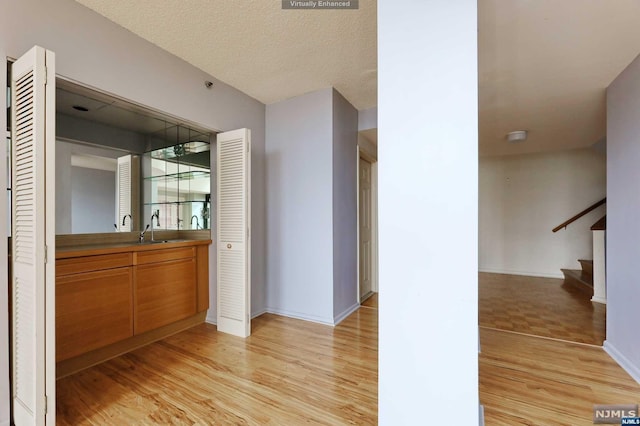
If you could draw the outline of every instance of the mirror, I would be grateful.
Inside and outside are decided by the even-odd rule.
[[[61,79],[57,79],[56,96],[56,234],[98,233],[140,231],[148,224],[153,213],[158,213],[154,225],[154,229],[210,229],[210,148],[211,132],[183,124],[174,119],[127,102]]]
[[[175,140],[175,145],[151,150],[143,155],[144,217],[150,218],[148,224],[161,229],[193,230],[210,229],[210,148],[209,135],[181,126],[176,126],[165,131],[165,140]]]

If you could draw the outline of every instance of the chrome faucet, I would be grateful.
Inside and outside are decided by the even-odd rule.
[[[150,220],[151,222],[151,241],[155,241],[154,238],[154,224],[153,222],[155,216],[156,220],[156,226],[160,227],[159,218],[159,209],[155,211],[154,211],[152,215]]]
[[[196,230],[200,229],[198,216],[197,215],[193,215],[191,218],[191,220],[190,224],[193,225],[193,220],[195,217],[196,221]]]
[[[132,216],[129,214],[127,214],[123,216],[122,224],[123,228],[125,226],[126,218],[129,217],[130,221],[130,232],[131,230],[132,220]]]
[[[144,236],[145,232],[149,229],[149,224],[147,224],[145,228],[141,233],[140,231],[139,238],[139,243],[143,243],[144,241]]]

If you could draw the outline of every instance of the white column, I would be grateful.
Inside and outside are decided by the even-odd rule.
[[[478,316],[477,303],[478,215],[477,0],[412,0],[408,1],[378,0],[379,132],[379,307],[379,424],[384,425],[451,424],[453,419],[464,419],[465,424],[478,424]]]
[[[606,304],[606,292],[605,249],[605,230],[593,230],[593,276],[594,294],[591,301]]]

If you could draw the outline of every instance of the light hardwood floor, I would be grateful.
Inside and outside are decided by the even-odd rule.
[[[366,300],[361,303],[361,306],[366,307],[378,309],[378,293],[372,293]]]
[[[583,294],[562,285],[563,280],[479,273],[479,315],[481,347],[482,351],[479,360],[480,401],[485,407],[486,425],[593,425],[593,404],[635,404],[640,402],[640,386],[608,356],[601,346],[605,336],[605,306],[591,302]]]
[[[62,425],[143,424],[275,424],[282,425],[323,424],[330,425],[353,424],[374,425],[377,421],[377,309],[365,306],[334,328],[272,315],[264,315],[253,321],[253,336],[245,340],[217,333],[214,326],[202,325],[108,362],[58,381],[58,423]],[[486,425],[592,425],[592,404],[640,402],[640,386],[629,376],[597,345],[567,342],[497,328],[502,324],[489,322],[491,327],[480,327],[482,351],[479,357],[480,402],[484,405]],[[507,291],[500,297],[485,293],[487,280],[480,275],[480,321],[488,321],[487,312],[507,312],[515,306],[524,306],[528,313],[538,294],[527,303],[527,291]],[[583,319],[576,326],[585,328],[585,335],[592,335],[594,324],[587,311],[580,315],[577,307],[572,318]],[[557,322],[565,310],[558,308],[552,319]],[[548,315],[537,313],[543,323]]]
[[[482,351],[479,360],[480,402],[485,406],[485,424],[489,426],[498,425],[510,426],[519,425],[554,426],[567,425],[576,426],[593,424],[593,404],[637,404],[640,400],[640,386],[599,347],[571,342],[566,342],[490,329],[480,328]]]
[[[377,422],[377,309],[360,309],[335,328],[267,314],[252,321],[253,333],[247,340],[216,332],[215,325],[201,325],[69,377],[59,380],[57,384],[57,423],[61,425],[208,424],[232,425],[373,424]]]
[[[572,287],[563,285],[563,279],[529,277],[499,274],[479,273],[479,324],[485,327],[565,340],[601,345],[605,338],[606,305],[591,302],[589,297]]]

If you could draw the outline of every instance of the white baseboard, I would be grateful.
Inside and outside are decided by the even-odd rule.
[[[334,326],[338,324],[361,306],[356,303],[334,318],[333,320],[305,314],[298,312],[272,308],[266,308],[252,314],[252,319],[264,314],[267,313],[278,315],[290,318],[302,320],[321,324],[323,325]],[[204,322],[215,325],[217,324],[217,318],[207,315]]]
[[[355,304],[348,308],[340,314],[334,317],[334,325],[337,325],[341,322],[360,307],[360,303],[355,303]]]
[[[308,315],[303,313],[267,307],[265,312],[291,318],[303,320],[318,323],[320,324],[334,326],[333,319],[329,318],[319,317],[312,315]]]
[[[508,270],[489,268],[479,268],[479,272],[491,273],[511,275],[524,276],[538,277],[545,278],[553,278],[564,279],[562,272],[556,273],[543,273],[527,271],[518,271]]]
[[[594,296],[591,299],[592,302],[596,302],[598,303],[605,304],[605,306],[607,302],[606,298],[602,298]]]
[[[207,315],[205,319],[205,322],[209,324],[216,325],[217,325],[217,317],[215,317]],[[252,314],[251,319],[253,319],[268,312],[265,308],[261,310],[256,312]]]
[[[615,361],[638,383],[640,384],[640,367],[634,364],[607,340],[605,340],[603,344],[604,349],[611,357]]]

